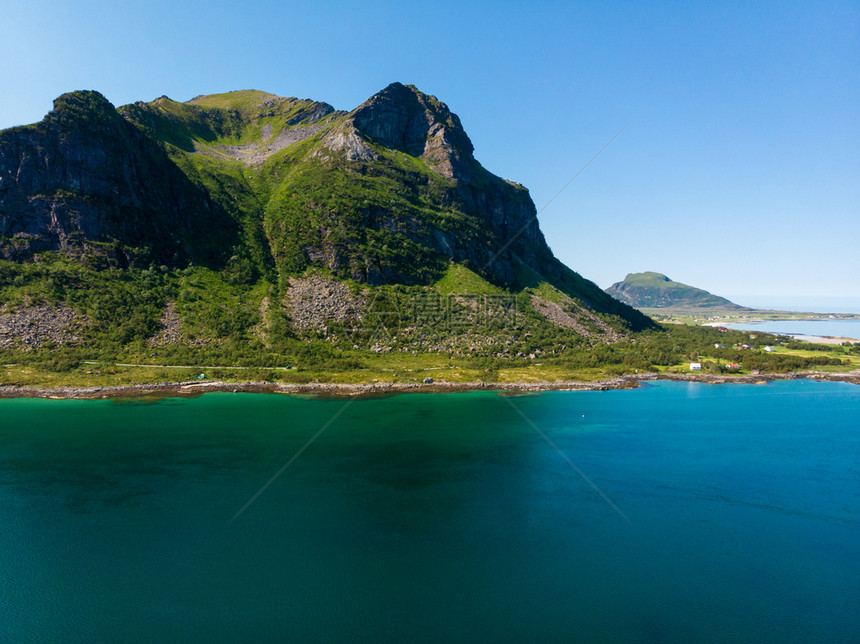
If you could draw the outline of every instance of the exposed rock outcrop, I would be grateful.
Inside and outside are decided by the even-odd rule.
[[[448,107],[433,96],[423,94],[413,86],[406,86],[400,83],[392,83],[349,114],[350,119],[359,131],[382,145],[423,159],[429,167],[448,178],[464,179],[471,176],[474,148],[459,119]]]
[[[357,131],[352,121],[348,121],[325,134],[321,142],[321,149],[312,153],[312,157],[321,155],[324,150],[343,154],[348,161],[373,161],[379,158],[365,139]]]

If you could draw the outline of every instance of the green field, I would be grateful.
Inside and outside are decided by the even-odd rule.
[[[725,366],[736,361],[737,352],[728,354],[701,346],[699,351],[687,344],[688,353],[680,360],[676,357],[665,364],[654,364],[642,359],[632,360],[631,346],[619,347],[598,359],[597,352],[581,351],[548,360],[501,360],[489,358],[457,358],[436,353],[411,354],[406,352],[379,354],[355,351],[348,356],[349,369],[315,367],[312,361],[291,365],[230,366],[203,362],[185,366],[85,360],[57,365],[38,360],[35,355],[4,355],[4,359],[25,358],[22,362],[0,365],[0,386],[24,386],[44,389],[97,387],[194,381],[269,382],[293,384],[342,383],[360,384],[421,383],[427,378],[446,383],[548,383],[569,381],[592,382],[620,375],[650,372],[676,374],[690,373],[690,362],[700,362],[703,366],[702,374],[730,376],[793,371],[812,371],[830,373],[860,371],[860,347],[812,345],[805,349],[793,348],[778,345],[774,353],[766,354],[756,350],[744,350],[739,370],[726,370]],[[759,359],[767,361],[759,365],[755,363]]]

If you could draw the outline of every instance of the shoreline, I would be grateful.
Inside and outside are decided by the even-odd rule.
[[[801,333],[763,332],[778,335],[785,335],[795,340],[810,343],[836,345],[860,343],[860,338],[855,338],[825,335],[820,336]],[[763,323],[785,321],[781,319],[750,319],[743,322],[707,322],[700,325],[709,327],[718,328],[733,324],[746,324],[753,325]],[[820,320],[826,322],[830,320],[820,318],[813,319],[803,319],[795,320],[804,322]],[[739,331],[756,332],[753,329],[731,329],[735,331]]]
[[[860,371],[838,372],[805,371],[797,372],[749,375],[673,374],[647,372],[642,374],[619,376],[597,381],[515,382],[435,382],[431,384],[417,383],[332,383],[286,384],[252,381],[245,382],[197,381],[123,385],[103,387],[64,387],[45,389],[23,386],[0,386],[0,399],[27,398],[60,399],[64,400],[79,399],[89,400],[158,397],[194,397],[213,392],[237,393],[300,394],[327,397],[367,397],[408,393],[457,393],[477,391],[496,391],[502,393],[527,393],[547,391],[597,391],[638,388],[641,382],[663,380],[681,382],[698,382],[710,384],[764,384],[770,381],[804,379],[846,382],[860,385]]]

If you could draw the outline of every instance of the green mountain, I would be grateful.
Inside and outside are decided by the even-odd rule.
[[[652,272],[628,274],[625,279],[604,290],[618,300],[637,308],[650,309],[663,308],[740,310],[744,308],[724,298],[714,295],[707,291],[675,281],[660,273]]]
[[[389,306],[381,320],[410,319],[382,344],[409,343],[427,330],[416,322],[416,297],[442,296],[447,317],[453,317],[451,297],[484,321],[505,311],[488,303],[487,295],[513,296],[530,329],[556,329],[559,346],[615,341],[631,331],[652,328],[652,320],[608,295],[554,258],[540,231],[533,202],[524,186],[496,177],[479,164],[459,119],[445,104],[411,86],[393,83],[348,113],[324,103],[248,90],[198,97],[183,103],[165,97],[115,108],[95,90],[63,94],[41,123],[0,131],[0,315],[20,315],[41,302],[70,310],[85,343],[113,337],[116,346],[152,341],[160,332],[189,345],[225,338],[270,348],[313,332],[348,342],[377,311],[383,293]],[[433,333],[450,338],[461,332],[436,324]],[[521,327],[508,349],[522,341]],[[475,294],[482,298],[480,305],[466,301]]]

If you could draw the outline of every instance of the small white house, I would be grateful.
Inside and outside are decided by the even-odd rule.
[[[693,371],[698,371],[702,369],[702,367],[701,363],[697,362],[691,362],[690,365],[690,370]]]
[[[764,349],[765,352],[775,352],[775,348],[772,346],[765,346]]]
[[[721,349],[725,347],[726,346],[722,343],[715,343],[715,345],[714,345],[716,349]]]

